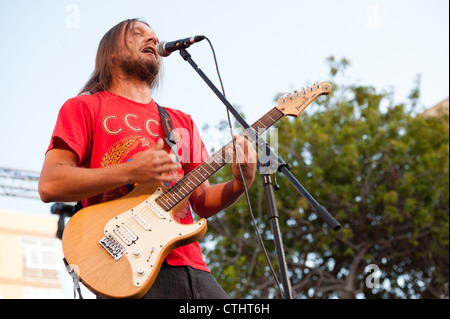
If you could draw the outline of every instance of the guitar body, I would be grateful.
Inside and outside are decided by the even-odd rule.
[[[66,259],[86,287],[101,297],[116,298],[140,298],[148,291],[153,283],[166,256],[175,248],[197,241],[206,233],[207,227],[206,219],[202,219],[195,223],[189,224],[180,224],[172,218],[179,209],[183,208],[187,198],[180,202],[171,210],[167,212],[160,208],[153,200],[167,189],[160,184],[140,184],[131,192],[122,198],[84,208],[75,214],[69,221],[64,230],[62,241],[63,251]]]

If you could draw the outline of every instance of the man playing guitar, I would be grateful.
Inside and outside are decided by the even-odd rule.
[[[137,19],[130,19],[121,22],[107,32],[99,44],[94,72],[78,96],[68,100],[61,108],[45,158],[39,182],[39,192],[43,202],[81,202],[84,207],[117,199],[131,192],[136,184],[161,183],[169,187],[207,159],[208,155],[195,124],[188,114],[171,108],[165,108],[172,122],[178,147],[178,155],[170,154],[170,148],[164,142],[165,133],[157,105],[152,98],[152,90],[159,84],[161,59],[156,50],[158,39],[155,33],[148,24]],[[229,298],[211,275],[204,261],[198,241],[175,249],[168,254],[153,285],[143,298]],[[256,165],[256,152],[247,139],[239,135],[236,139],[236,149],[244,178],[242,182],[236,161],[232,165],[233,179],[222,184],[210,185],[207,180],[194,190],[183,208],[179,210],[174,218],[178,223],[189,224],[193,222],[192,211],[202,218],[208,218],[236,202],[244,191],[244,183],[248,188],[254,181]],[[235,159],[233,148],[228,148],[228,152]]]

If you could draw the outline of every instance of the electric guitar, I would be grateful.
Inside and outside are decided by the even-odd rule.
[[[166,256],[175,248],[197,241],[206,233],[207,223],[205,219],[189,224],[180,224],[172,217],[183,208],[190,194],[231,159],[226,151],[227,144],[168,189],[161,184],[140,184],[132,191],[124,197],[84,208],[75,214],[68,222],[63,233],[62,243],[65,259],[85,286],[97,295],[112,298],[141,298],[151,287]],[[271,126],[284,116],[299,116],[305,108],[321,95],[329,94],[332,89],[328,82],[321,82],[278,98],[278,105],[253,124],[252,128],[259,134]]]

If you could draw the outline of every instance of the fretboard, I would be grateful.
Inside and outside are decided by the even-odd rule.
[[[210,177],[232,159],[226,151],[232,144],[232,142],[230,142],[223,147],[186,175],[175,184],[160,195],[155,200],[165,211],[169,211]],[[258,134],[262,133],[284,116],[284,113],[277,108],[275,106],[273,109],[263,116],[252,125],[251,126]],[[253,141],[253,139],[248,132],[244,131],[243,135]]]

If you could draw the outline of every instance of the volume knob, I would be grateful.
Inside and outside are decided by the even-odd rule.
[[[139,275],[141,276],[144,275],[145,271],[144,268],[141,268],[141,267],[137,269],[138,276]]]
[[[139,249],[135,249],[137,250],[134,250],[133,255],[136,257],[140,257],[142,254],[140,250]]]

